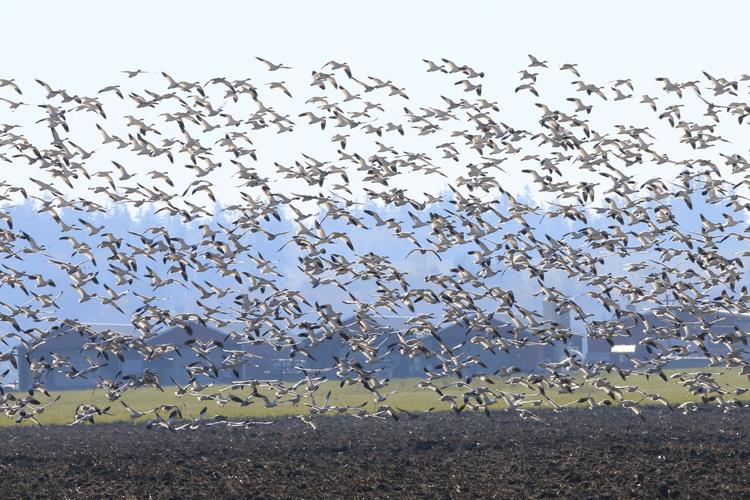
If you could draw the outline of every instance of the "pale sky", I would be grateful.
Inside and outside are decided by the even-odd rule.
[[[176,1],[109,3],[94,1],[63,2],[44,1],[4,3],[0,40],[5,48],[0,78],[13,79],[24,89],[23,100],[40,103],[45,97],[35,78],[74,94],[93,96],[106,85],[120,84],[125,92],[143,92],[144,87],[164,92],[163,71],[180,80],[205,84],[210,78],[249,79],[260,89],[269,82],[284,80],[300,106],[310,95],[331,94],[332,88],[322,92],[309,86],[309,74],[332,60],[348,63],[359,79],[374,76],[403,87],[411,99],[403,102],[388,98],[395,106],[441,106],[440,94],[457,100],[467,95],[453,83],[463,75],[427,74],[425,60],[449,59],[485,73],[483,97],[500,103],[501,117],[516,127],[537,126],[540,114],[534,103],[543,103],[571,114],[573,107],[565,98],[578,95],[570,82],[579,78],[558,69],[562,63],[576,63],[582,80],[609,89],[615,79],[632,78],[634,99],[615,105],[598,101],[599,116],[591,115],[592,125],[604,115],[614,124],[639,125],[656,119],[646,105],[637,103],[641,94],[663,94],[656,77],[665,76],[675,81],[700,80],[705,87],[704,70],[718,77],[737,79],[750,71],[750,59],[740,20],[749,18],[750,6],[747,2],[722,2],[721,8],[711,9],[703,2],[473,2],[466,4],[445,1],[313,2]],[[314,156],[331,153],[329,128],[325,132],[326,153],[317,151],[322,139],[298,115],[303,110],[282,108],[290,103],[280,94],[268,102],[297,122],[294,139],[300,150]],[[529,67],[528,53],[548,62],[538,84],[540,97],[512,90],[521,83],[519,71]],[[264,161],[292,161],[284,141],[274,145],[272,137],[258,147]],[[121,116],[140,113],[127,99],[118,110],[119,101],[110,94],[107,98],[108,122],[122,122]],[[410,143],[389,135],[394,147],[434,154],[435,145],[428,140]],[[295,68],[270,73],[256,56]],[[154,72],[130,81],[121,71],[139,69]],[[704,106],[693,97],[688,104],[702,113]],[[31,123],[39,118],[31,117],[23,135],[32,137]],[[669,126],[656,120],[655,126],[670,134]],[[5,87],[0,96],[19,97]],[[97,147],[76,137],[83,147]],[[362,90],[349,82],[350,91]],[[669,148],[661,137],[660,149]],[[7,112],[0,102],[0,117]],[[116,133],[115,125],[102,122]]]
[[[422,65],[421,59],[450,58],[492,74],[513,73],[528,63],[527,52],[556,65],[566,62],[577,63],[593,78],[649,78],[660,75],[679,80],[698,78],[702,69],[733,78],[750,71],[747,43],[742,26],[750,13],[750,3],[731,0],[713,8],[698,1],[663,2],[641,1],[612,3],[596,1],[560,2],[496,2],[478,1],[462,4],[444,1],[314,2],[299,1],[281,2],[218,1],[209,3],[188,0],[151,2],[45,1],[4,3],[0,39],[5,47],[2,68],[3,78],[48,78],[64,85],[81,85],[80,93],[108,82],[117,70],[141,68],[182,74],[185,80],[225,75],[229,78],[257,71],[256,55],[292,66],[316,68],[331,59],[346,61],[354,67],[364,66],[368,72],[387,74],[396,79],[400,73]]]

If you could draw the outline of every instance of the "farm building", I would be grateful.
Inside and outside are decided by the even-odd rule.
[[[633,363],[627,358],[645,359],[671,356],[669,367],[681,368],[706,366],[712,362],[698,345],[699,342],[711,356],[721,357],[730,353],[730,345],[737,349],[746,347],[747,340],[743,332],[750,332],[750,315],[742,314],[729,314],[717,310],[700,314],[700,319],[692,314],[675,310],[665,314],[658,309],[639,312],[640,317],[636,322],[631,315],[621,317],[621,327],[615,336],[611,337],[612,344],[601,338],[589,338],[587,360],[591,362],[600,361],[611,362],[624,368],[632,368]]]
[[[88,333],[64,325],[52,327],[48,332],[44,342],[36,345],[21,344],[16,347],[18,362],[18,381],[20,390],[29,388],[35,383],[41,383],[49,390],[83,389],[95,387],[96,375],[112,380],[123,368],[123,362],[114,354],[105,356],[94,349],[89,349],[94,346]],[[133,325],[111,324],[94,324],[90,327],[103,336],[134,335],[135,331]],[[59,366],[51,367],[57,359]],[[62,363],[69,363],[73,368]],[[88,374],[85,370],[92,370]],[[97,368],[91,367],[99,364]]]
[[[187,383],[189,379],[187,368],[198,373],[205,369],[216,380],[229,381],[244,378],[246,366],[240,361],[245,360],[243,346],[227,338],[227,333],[198,323],[190,323],[191,334],[181,327],[176,326],[166,329],[158,335],[146,341],[138,351],[130,348],[102,350],[100,346],[131,338],[139,338],[135,328],[128,324],[89,324],[95,333],[95,338],[90,337],[91,332],[84,332],[65,326],[52,328],[44,343],[37,346],[18,345],[16,349],[18,360],[18,380],[20,389],[29,388],[36,382],[42,383],[48,390],[82,389],[95,387],[100,378],[114,380],[119,372],[122,378],[131,375],[140,376],[146,368],[158,373],[160,384],[172,385],[171,377],[181,384]],[[239,361],[234,367],[228,351],[236,351]],[[209,349],[211,341],[218,341],[224,347]],[[197,352],[203,349],[207,351],[202,355]]]
[[[527,373],[537,370],[540,363],[558,361],[564,357],[563,349],[582,350],[582,336],[571,333],[569,313],[557,314],[553,303],[544,302],[543,317],[539,319],[539,325],[535,332],[531,327],[518,331],[511,317],[504,315],[497,315],[480,324],[486,325],[479,330],[479,324],[470,326],[453,324],[439,331],[438,335],[443,343],[451,348],[460,345],[454,352],[479,358],[486,367],[472,366],[473,371],[491,374],[500,369],[515,366]],[[429,349],[441,350],[436,341],[428,345]],[[486,340],[496,340],[491,345]],[[434,364],[441,363],[438,359]],[[489,330],[492,335],[486,335]]]
[[[140,376],[147,369],[158,374],[160,385],[187,384],[193,374],[203,383],[209,380],[227,383],[237,380],[298,380],[301,369],[328,369],[335,365],[333,357],[356,359],[365,367],[379,368],[381,378],[423,377],[425,369],[432,370],[446,360],[441,344],[454,348],[454,353],[462,359],[473,357],[480,359],[487,367],[472,366],[473,371],[491,373],[501,368],[516,366],[525,371],[535,370],[541,362],[559,360],[564,347],[580,350],[580,336],[567,336],[569,321],[567,315],[557,316],[552,309],[544,311],[548,317],[543,323],[550,341],[541,343],[539,332],[508,333],[515,329],[510,317],[495,316],[486,323],[496,333],[492,336],[481,335],[476,319],[468,318],[467,325],[452,323],[435,333],[420,325],[412,317],[395,315],[359,320],[354,316],[342,321],[341,330],[329,331],[313,329],[293,348],[289,345],[280,346],[266,340],[262,332],[255,338],[237,338],[227,331],[198,323],[190,323],[190,333],[180,326],[171,327],[146,341],[140,349],[102,349],[102,345],[110,345],[124,339],[140,339],[139,334],[132,325],[91,324],[96,342],[91,338],[92,332],[81,332],[68,326],[54,327],[41,345],[17,345],[19,388],[25,389],[40,381],[49,390],[94,388],[101,377],[112,380],[117,377]],[[357,347],[356,339],[365,337],[364,331],[382,337],[375,358]],[[496,343],[491,348],[475,339],[495,339]],[[559,338],[548,332],[564,332]],[[509,342],[506,353],[502,342]]]
[[[481,337],[493,340],[493,336],[481,335],[477,325],[470,326],[453,323],[433,333],[430,327],[421,328],[410,316],[378,316],[376,320],[365,320],[364,325],[354,317],[343,320],[342,334],[353,339],[363,336],[363,326],[369,333],[378,334],[384,338],[378,349],[378,361],[353,348],[353,343],[323,342],[306,349],[315,359],[306,358],[301,366],[308,368],[325,368],[331,366],[332,356],[358,359],[363,366],[374,365],[382,369],[381,376],[389,378],[423,377],[425,368],[432,370],[445,360],[435,354],[443,351],[440,342],[453,349],[461,358],[476,357],[485,364],[486,368],[476,365],[474,371],[492,373],[501,368],[515,366],[529,372],[545,361],[559,361],[565,347],[580,350],[582,346],[581,335],[571,335],[569,314],[558,315],[553,307],[545,307],[543,323],[547,341],[541,342],[541,336],[524,330],[518,336],[508,333],[515,326],[509,317],[496,316],[488,320],[488,325],[495,333],[495,339],[504,339],[508,344],[508,353],[504,351],[501,340],[489,350],[485,344],[478,342]]]
[[[180,326],[170,327],[146,342],[158,352],[165,353],[149,361],[140,355],[131,352],[126,357],[124,373],[142,373],[145,368],[158,373],[162,384],[171,385],[173,379],[182,385],[187,384],[192,376],[204,374],[208,377],[224,383],[245,378],[245,351],[244,346],[229,338],[227,332],[200,323],[190,322],[190,333]],[[170,351],[171,346],[175,346],[178,350]]]

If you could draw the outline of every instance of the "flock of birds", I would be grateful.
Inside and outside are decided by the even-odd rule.
[[[530,98],[538,115],[531,131],[501,121],[504,104],[487,100],[489,75],[449,60],[427,61],[424,69],[460,97],[440,96],[439,106],[420,107],[417,96],[387,78],[363,77],[345,63],[331,61],[311,73],[303,105],[292,82],[296,69],[257,57],[265,74],[286,75],[272,81],[214,78],[204,83],[180,81],[163,72],[125,71],[127,83],[110,85],[91,96],[76,95],[40,80],[28,84],[0,78],[0,101],[6,105],[0,130],[0,166],[30,175],[2,183],[0,287],[3,291],[2,342],[22,342],[26,352],[20,360],[14,346],[0,354],[0,361],[29,364],[35,382],[24,399],[5,393],[1,401],[7,416],[35,423],[45,407],[35,397],[52,369],[91,379],[115,402],[128,389],[160,386],[158,374],[149,370],[108,381],[96,373],[106,360],[128,351],[141,353],[146,362],[173,355],[182,345],[146,343],[163,328],[178,325],[187,329],[186,344],[205,360],[187,367],[192,381],[176,391],[222,404],[306,405],[310,411],[299,418],[318,432],[315,418],[327,412],[379,419],[421,415],[387,405],[388,381],[378,376],[388,354],[433,360],[418,388],[433,391],[444,408],[489,412],[493,407],[542,421],[535,408],[564,409],[553,400],[553,393],[574,393],[584,387],[602,390],[601,402],[587,396],[574,401],[595,408],[616,403],[640,415],[643,400],[674,406],[657,394],[644,394],[636,385],[618,386],[606,376],[662,375],[669,362],[689,354],[706,355],[713,365],[750,373],[745,357],[748,334],[738,328],[728,336],[712,333],[718,310],[737,317],[748,314],[750,295],[743,284],[745,251],[728,253],[723,249],[741,247],[748,231],[748,162],[718,130],[746,125],[750,107],[739,99],[750,77],[717,78],[705,72],[699,80],[679,83],[659,76],[660,95],[633,97],[635,82],[618,79],[605,86],[585,82],[575,63],[553,66],[530,55],[511,96],[516,103]],[[487,357],[535,345],[563,345],[576,335],[619,343],[637,324],[652,355],[625,367],[566,350],[564,360],[542,364],[538,373],[522,375],[511,367],[488,375],[482,358],[441,341],[440,329],[453,324],[467,328],[467,342],[482,346]],[[306,369],[300,360],[298,383],[250,378],[205,397],[206,380],[253,361],[253,346],[268,344],[301,360],[320,342],[343,345],[351,355],[335,357],[327,369]],[[744,405],[734,397],[745,389],[721,386],[708,371],[677,375],[676,380],[703,401],[679,405],[686,413],[716,403],[727,411]],[[177,431],[211,424],[245,428],[264,423],[190,414],[186,424],[179,408],[168,406],[138,411],[121,402],[133,419],[153,415],[147,425]],[[105,331],[68,316],[58,302],[73,293],[80,303],[98,304],[131,321],[136,335]],[[63,358],[46,360],[33,354],[59,331],[44,324],[72,328],[87,338],[88,366],[74,366]],[[316,405],[314,394],[321,382],[336,377],[343,384],[360,385],[375,398],[376,408]],[[660,145],[648,126],[616,125],[605,130],[593,122],[600,106],[610,114],[624,105],[646,109],[668,140]],[[121,205],[172,221],[140,233],[95,223]],[[31,204],[60,227],[57,235],[13,225],[14,207]],[[244,351],[225,350],[221,338],[204,344],[189,337],[191,322],[211,323],[248,348]],[[381,255],[359,245],[373,228],[388,231],[392,240],[411,246],[406,255]],[[544,83],[554,72],[575,77],[561,107],[541,103]],[[293,253],[294,280],[257,250],[259,240]],[[559,313],[571,312],[582,326],[569,328],[544,318],[528,302],[541,299],[553,303]],[[300,128],[311,132],[313,153],[301,153],[289,162],[272,157],[296,143]],[[81,403],[71,424],[92,423],[111,410]],[[405,316],[405,329],[386,332],[373,326],[382,314]],[[536,290],[532,297],[522,297],[503,281],[514,274]],[[177,293],[193,293],[193,310],[177,311],[169,301]],[[554,276],[585,289],[584,294],[569,294],[550,284]],[[171,234],[165,227],[175,222],[198,229],[198,237]],[[67,242],[73,259],[51,252],[48,238]],[[654,313],[669,326],[655,328],[632,306]],[[522,197],[508,186],[522,179],[535,195]],[[554,237],[541,226],[542,219],[570,229]],[[678,222],[674,206],[687,206],[694,219]],[[413,194],[429,184],[448,187],[441,192]],[[324,304],[305,294],[346,298]],[[230,394],[233,388],[252,388],[248,399]],[[225,351],[220,365],[207,357],[213,349]],[[721,357],[710,354],[707,343],[727,348]],[[406,222],[389,216],[388,210],[409,213]],[[438,269],[416,282],[417,269]],[[612,272],[610,264],[627,261],[622,273]],[[470,264],[452,264],[458,255],[471,257]],[[505,379],[507,390],[500,390],[491,377]],[[42,91],[39,101],[25,102],[29,94]],[[719,210],[696,214],[697,204]],[[353,323],[344,323],[345,310],[353,310]],[[440,349],[428,349],[425,337],[435,340]],[[291,218],[292,231],[277,229]],[[124,119],[113,118],[113,110],[124,110]],[[605,309],[610,319],[594,319]]]

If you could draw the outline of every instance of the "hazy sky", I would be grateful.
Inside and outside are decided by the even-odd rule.
[[[483,98],[501,103],[501,119],[521,128],[538,125],[537,101],[571,113],[573,108],[566,98],[577,94],[570,82],[577,79],[572,73],[558,71],[562,63],[577,63],[583,81],[603,87],[608,93],[614,79],[630,78],[636,86],[633,99],[619,103],[596,101],[600,111],[589,116],[594,127],[602,115],[615,123],[645,125],[670,133],[669,125],[637,100],[643,94],[663,93],[655,77],[666,76],[674,81],[701,80],[701,86],[708,85],[701,71],[735,80],[750,72],[750,59],[741,23],[750,13],[748,2],[722,2],[720,9],[709,9],[704,2],[482,2],[408,1],[349,2],[138,1],[116,4],[91,1],[65,2],[40,1],[4,4],[0,40],[5,48],[0,78],[15,79],[24,90],[23,100],[42,102],[44,95],[35,77],[74,94],[93,96],[106,85],[120,84],[125,91],[166,90],[162,70],[182,81],[205,83],[217,75],[231,79],[249,78],[261,89],[268,81],[285,80],[295,97],[295,104],[302,105],[308,96],[334,93],[309,87],[309,74],[332,60],[349,63],[358,79],[373,76],[392,81],[410,95],[410,101],[387,100],[399,106],[443,106],[440,94],[459,99],[467,95],[453,83],[464,76],[428,73],[422,60],[447,58],[485,73]],[[281,108],[290,102],[270,100],[272,105],[298,122],[294,137],[303,152],[317,156],[322,141],[329,145],[326,153],[336,154],[327,129],[324,138],[298,116],[302,110]],[[538,84],[540,97],[512,91],[520,82],[519,71],[529,66],[528,53],[548,62]],[[143,113],[126,100],[119,110],[120,101],[109,95],[107,130],[123,115]],[[436,146],[423,138],[406,137],[400,145],[398,137],[388,136],[393,146],[408,150],[433,151]],[[285,162],[284,149],[269,142],[258,147],[265,160]],[[269,72],[256,56],[294,67],[287,72]],[[137,69],[155,72],[130,81],[121,71]],[[702,114],[705,107],[694,97],[684,102]],[[671,154],[669,136],[658,145]],[[19,97],[6,87],[0,96]],[[353,91],[363,92],[356,84],[345,82]],[[661,105],[677,98],[662,95]],[[23,130],[25,137],[32,135],[31,125]],[[48,141],[46,126],[37,127]]]
[[[45,1],[4,3],[0,39],[5,47],[2,68],[3,78],[49,78],[61,85],[81,85],[80,93],[112,79],[114,71],[139,68],[184,74],[184,79],[223,76],[232,77],[258,70],[256,55],[293,66],[316,68],[333,58],[394,76],[421,64],[421,58],[451,58],[486,72],[516,71],[527,64],[527,52],[555,64],[575,62],[594,78],[667,76],[679,80],[698,78],[702,69],[732,78],[750,71],[750,64],[743,24],[750,13],[750,3],[731,0],[711,9],[706,2],[689,1],[671,2],[636,1],[615,3],[595,1],[561,2],[495,2],[477,1],[466,4],[442,1],[377,2],[323,1],[258,2],[240,1],[180,1],[110,3],[95,1]]]

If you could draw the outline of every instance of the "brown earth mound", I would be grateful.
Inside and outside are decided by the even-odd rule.
[[[0,497],[5,498],[421,498],[750,498],[750,442],[748,428],[750,417],[744,410],[728,414],[706,410],[688,415],[669,413],[667,409],[647,408],[645,422],[623,408],[592,410],[539,411],[545,423],[520,419],[517,415],[495,412],[488,418],[481,414],[430,414],[414,419],[360,421],[352,417],[317,418],[321,436],[298,418],[282,419],[273,424],[244,431],[214,426],[174,433],[164,429],[147,430],[144,422],[66,427],[16,427],[2,429]]]

